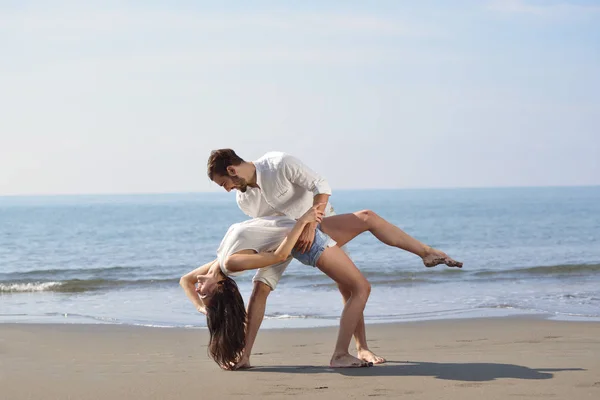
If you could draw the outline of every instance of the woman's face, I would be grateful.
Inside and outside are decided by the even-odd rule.
[[[205,304],[210,301],[210,297],[211,298],[215,292],[217,287],[217,283],[223,279],[218,276],[212,275],[197,275],[197,284],[196,291]]]

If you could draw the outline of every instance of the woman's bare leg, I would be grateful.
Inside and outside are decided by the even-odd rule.
[[[356,344],[358,358],[362,360],[367,362],[371,362],[377,364],[385,363],[387,361],[385,359],[374,354],[369,348],[367,343],[366,334],[366,330],[364,320],[364,313],[362,313],[360,319],[354,332],[354,336]],[[351,295],[351,291],[342,286],[338,285],[339,290],[343,297],[344,304],[347,302]]]
[[[421,257],[426,267],[432,267],[441,264],[445,264],[448,266],[462,268],[462,263],[454,260],[441,251],[424,244],[406,233],[396,226],[390,223],[372,211],[368,210],[364,210],[355,213],[338,215],[324,218],[320,228],[336,241],[340,247],[347,243],[360,234],[366,231],[370,231],[375,237],[385,244],[405,250]]]
[[[345,253],[339,247],[335,246],[326,249],[318,260],[317,267],[336,282],[339,285],[345,288],[350,294],[346,302],[341,317],[337,340],[334,352],[330,362],[330,366],[335,367],[360,367],[370,365],[365,362],[350,355],[348,351],[349,345],[353,334],[356,330],[359,323],[362,318],[362,314],[370,293],[370,285],[366,279]]]

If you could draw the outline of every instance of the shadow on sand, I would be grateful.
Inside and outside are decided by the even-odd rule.
[[[441,363],[410,361],[389,361],[385,364],[379,365],[368,368],[342,369],[336,369],[323,366],[289,365],[266,367],[257,366],[244,371],[251,372],[270,372],[300,374],[311,374],[332,373],[350,376],[430,376],[438,379],[475,382],[490,381],[500,378],[511,378],[533,380],[554,378],[552,372],[569,371],[585,371],[581,368],[532,368],[510,364],[480,363]]]

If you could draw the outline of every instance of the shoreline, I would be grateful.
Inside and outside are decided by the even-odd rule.
[[[425,318],[407,318],[403,319],[395,318],[387,320],[365,318],[365,323],[370,326],[436,322],[490,319],[523,319],[544,320],[562,322],[577,322],[600,323],[600,317],[539,312],[509,309],[483,309],[468,311],[451,315],[429,316]],[[79,315],[36,317],[31,320],[25,320],[30,317],[26,315],[11,316],[16,320],[0,319],[0,325],[38,325],[43,326],[60,325],[121,326],[142,327],[164,329],[207,329],[206,325],[196,324],[185,324],[171,325],[156,323],[144,323],[107,321]],[[297,329],[316,329],[338,327],[339,319],[307,317],[270,317],[266,316],[260,330]],[[205,321],[204,316],[199,316],[201,321]]]
[[[127,399],[131,398],[176,399],[191,396],[230,398],[277,398],[288,397],[336,400],[374,396],[392,398],[408,395],[416,399],[458,398],[467,400],[480,399],[483,392],[488,400],[515,397],[596,398],[600,393],[600,322],[557,321],[520,316],[503,318],[479,318],[375,324],[367,324],[367,336],[372,350],[388,359],[389,363],[361,369],[332,369],[327,366],[338,327],[263,330],[259,333],[251,360],[255,368],[245,371],[221,371],[205,352],[209,333],[204,329],[172,328],[168,329],[125,325],[97,324],[36,324],[0,323],[0,384],[3,396],[10,400],[31,399]]]
[[[399,327],[407,325],[420,325],[453,323],[457,323],[471,321],[487,321],[506,320],[510,321],[514,320],[519,321],[545,321],[563,323],[600,324],[600,320],[588,319],[577,319],[573,320],[565,319],[556,319],[544,314],[523,314],[519,315],[512,315],[477,317],[459,317],[449,318],[379,322],[373,322],[365,321],[367,327],[380,327],[395,326]],[[207,326],[168,326],[120,323],[100,322],[96,323],[84,322],[67,322],[63,323],[55,322],[6,322],[0,321],[0,329],[5,326],[16,326],[20,325],[36,327],[50,327],[59,328],[63,326],[68,327],[74,326],[79,327],[91,327],[91,329],[96,329],[93,327],[115,327],[140,329],[174,330],[189,331],[200,330],[207,331]],[[266,328],[261,326],[260,331],[285,331],[322,330],[337,329],[339,325],[314,326],[286,327],[274,327]]]

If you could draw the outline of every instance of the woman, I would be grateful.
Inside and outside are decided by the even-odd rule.
[[[356,367],[367,366],[364,355],[360,359],[349,355],[348,348],[353,333],[356,338],[358,347],[370,353],[370,358],[376,363],[386,361],[369,352],[366,342],[363,313],[370,291],[370,285],[354,264],[339,247],[343,245],[365,230],[369,230],[381,241],[389,245],[399,247],[421,256],[426,266],[433,266],[441,263],[455,267],[461,267],[462,263],[456,262],[443,253],[419,242],[371,211],[366,211],[323,218],[323,213],[314,206],[297,221],[284,217],[258,218],[231,225],[217,252],[218,259],[191,272],[182,278],[181,283],[190,299],[200,311],[206,313],[210,336],[208,353],[223,369],[232,369],[240,358],[245,344],[245,329],[246,313],[243,301],[235,283],[229,276],[236,276],[248,269],[269,268],[287,259],[291,254],[302,263],[318,267],[337,283],[344,297],[345,304],[340,321],[340,327],[335,349],[330,362],[331,367]],[[321,222],[311,249],[303,254],[292,250],[305,225],[312,222]],[[192,289],[196,279],[198,284],[195,294]],[[337,244],[329,237],[328,232],[338,240]],[[365,226],[359,225],[358,220],[364,222]]]

